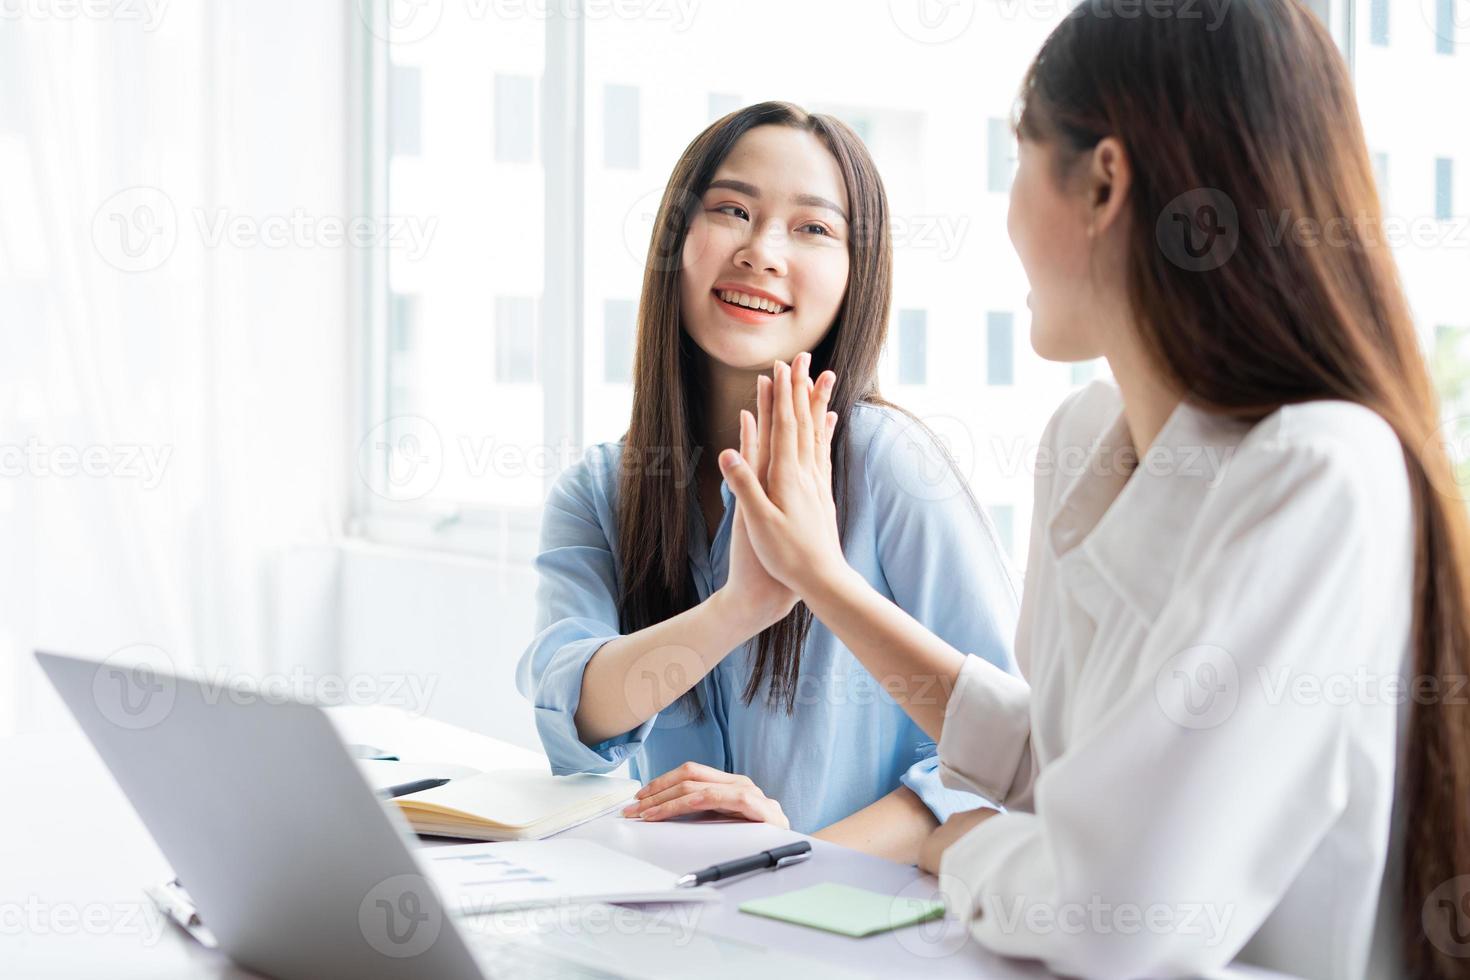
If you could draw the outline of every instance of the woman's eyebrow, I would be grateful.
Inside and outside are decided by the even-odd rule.
[[[709,189],[724,188],[740,193],[753,198],[759,199],[760,195],[759,189],[748,182],[727,178],[713,180],[709,185]]]
[[[761,198],[759,190],[756,186],[747,182],[730,178],[712,180],[707,189],[728,189],[755,199]],[[845,223],[849,220],[847,214],[839,205],[821,196],[810,194],[796,194],[790,199],[796,204],[819,207],[831,210],[841,217]]]
[[[845,212],[840,206],[833,202],[817,195],[807,194],[799,194],[792,197],[793,202],[802,205],[819,207],[832,210],[846,222],[848,218]]]

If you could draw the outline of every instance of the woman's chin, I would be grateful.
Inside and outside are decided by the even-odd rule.
[[[726,335],[714,338],[695,337],[696,344],[713,363],[730,370],[747,371],[759,371],[769,369],[777,358],[789,361],[794,354],[763,338],[740,338]]]
[[[1031,346],[1037,355],[1047,361],[1066,363],[1091,360],[1100,355],[1092,349],[1091,338],[1076,336],[1076,329],[1069,331],[1051,329],[1037,317],[1033,317],[1030,335]]]

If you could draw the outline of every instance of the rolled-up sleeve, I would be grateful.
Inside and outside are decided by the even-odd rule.
[[[978,505],[933,435],[914,418],[891,411],[869,447],[865,472],[874,505],[880,568],[896,604],[953,647],[970,655],[969,660],[1024,687],[1025,683],[1011,676],[1016,669],[1013,647],[1019,603],[1014,577],[991,522]],[[916,760],[902,779],[942,822],[952,813],[998,801],[978,786],[945,781],[934,741],[919,745]],[[915,688],[909,696],[922,697],[924,692]]]
[[[999,802],[982,793],[978,795],[972,787],[954,783],[943,774],[935,743],[927,740],[916,747],[915,754],[916,760],[901,778],[901,784],[911,790],[922,800],[938,821],[942,823],[955,813],[987,805],[995,805]]]
[[[581,462],[565,471],[553,486],[544,508],[537,559],[536,635],[517,664],[517,689],[532,702],[536,727],[554,773],[605,772],[615,768],[640,748],[654,724],[656,716],[629,732],[591,746],[580,740],[574,719],[579,704],[585,666],[603,644],[619,636],[617,568],[597,506],[597,463],[592,450]]]
[[[1024,681],[974,657],[967,657],[946,707],[946,718],[938,749],[938,776],[945,785],[974,792],[999,805],[1011,805],[1015,798],[1029,791],[1033,777],[1033,755],[1030,744],[1030,689]]]

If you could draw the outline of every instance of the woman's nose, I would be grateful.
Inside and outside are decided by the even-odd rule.
[[[789,237],[782,223],[773,221],[753,231],[751,238],[735,257],[737,264],[753,271],[766,272],[778,275],[786,275],[786,254]]]

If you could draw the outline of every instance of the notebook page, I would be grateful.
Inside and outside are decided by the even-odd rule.
[[[580,810],[604,800],[608,806],[634,795],[641,784],[634,780],[588,774],[579,774],[555,777],[529,771],[511,770],[484,773],[452,781],[446,785],[397,798],[398,804],[406,810],[423,813],[451,811],[503,826],[522,828]]]

